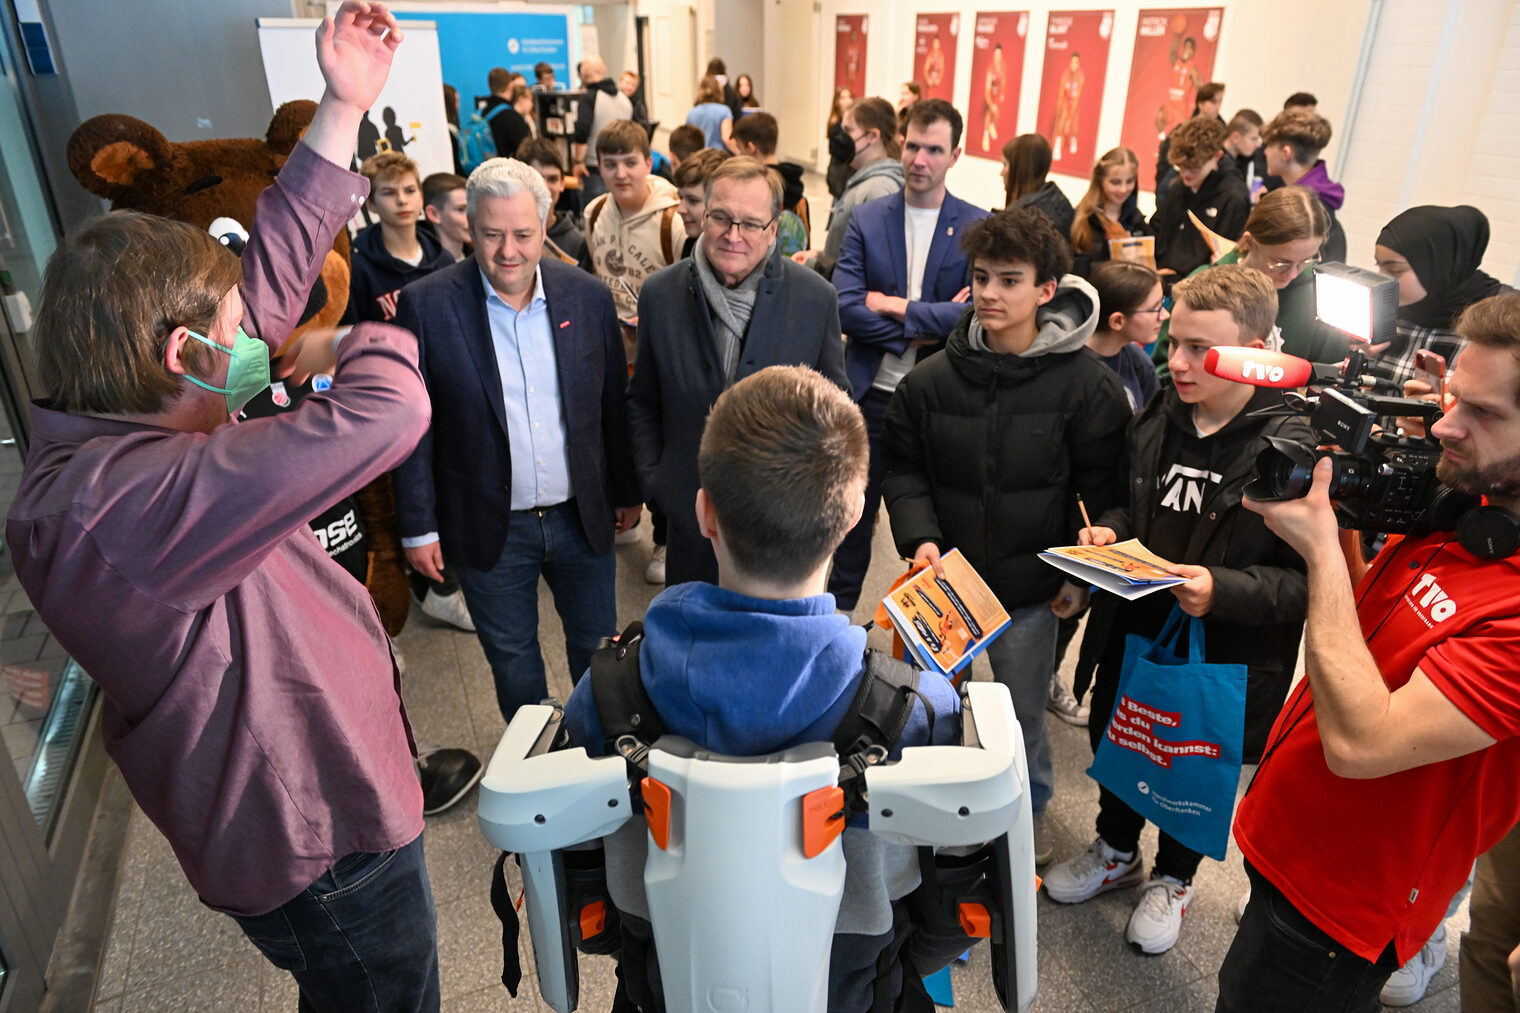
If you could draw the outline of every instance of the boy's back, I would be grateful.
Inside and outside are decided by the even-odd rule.
[[[645,616],[638,675],[666,731],[717,753],[758,757],[805,743],[829,742],[853,705],[865,668],[866,633],[837,612],[825,581],[832,552],[859,516],[868,458],[864,422],[848,395],[811,369],[779,366],[762,370],[726,390],[711,410],[699,453],[698,520],[718,559],[720,585],[692,581],[659,594]],[[847,828],[843,836],[846,876],[830,967],[830,1010],[864,1013],[872,1007],[881,955],[908,925],[898,902],[920,884],[916,849],[887,843],[862,828]],[[621,979],[629,996],[645,1013],[664,1010],[643,883],[647,833],[642,820],[632,820],[606,840],[608,890],[622,917]],[[909,719],[892,755],[906,745],[959,743],[960,701],[947,680],[927,673],[920,677]],[[607,751],[590,684],[583,679],[564,709],[571,743],[597,756]]]

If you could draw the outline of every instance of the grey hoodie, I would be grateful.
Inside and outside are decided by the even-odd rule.
[[[1075,351],[1083,346],[1095,331],[1099,313],[1099,295],[1089,282],[1074,274],[1067,274],[1059,280],[1056,293],[1050,302],[1039,308],[1036,317],[1039,328],[1036,338],[1027,349],[1018,354],[1023,358],[1033,358],[1049,354]],[[973,313],[970,322],[967,339],[974,350],[990,352],[983,336],[982,327]]]
[[[904,173],[900,161],[889,156],[885,156],[859,169],[847,183],[844,191],[830,212],[825,247],[813,266],[827,278],[831,278],[832,272],[839,256],[854,208],[868,201],[898,193],[904,187]]]

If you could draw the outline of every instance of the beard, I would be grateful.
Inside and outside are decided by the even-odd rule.
[[[1511,499],[1520,493],[1520,453],[1486,465],[1458,464],[1444,457],[1439,460],[1436,469],[1436,476],[1445,486],[1461,492],[1477,495],[1488,495]]]

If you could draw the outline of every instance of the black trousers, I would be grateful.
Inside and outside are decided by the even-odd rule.
[[[1392,940],[1374,963],[1356,955],[1301,914],[1276,887],[1272,885],[1248,861],[1245,866],[1253,890],[1235,937],[1218,973],[1219,996],[1214,1013],[1272,1013],[1278,1011],[1301,1013],[1376,1013],[1380,1008],[1379,993],[1398,965]]]

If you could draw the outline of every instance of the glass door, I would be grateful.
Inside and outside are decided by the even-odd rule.
[[[95,698],[94,684],[65,653],[41,622],[18,584],[8,549],[0,543],[0,736],[6,762],[0,764],[0,1013],[36,1008],[44,989],[43,976],[71,896],[104,768],[98,736],[85,734]],[[44,267],[56,244],[56,220],[42,175],[15,62],[0,38],[0,515],[8,512],[18,488],[29,432],[26,407],[35,395],[31,333]]]

